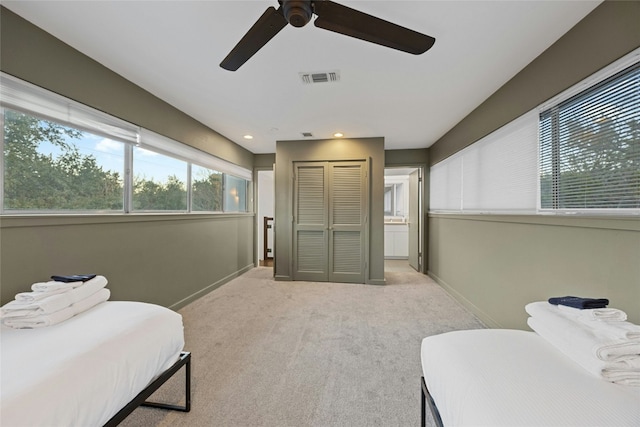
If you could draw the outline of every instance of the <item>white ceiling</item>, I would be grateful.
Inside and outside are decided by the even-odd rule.
[[[275,153],[275,140],[303,140],[302,132],[311,132],[314,139],[330,138],[338,130],[348,137],[385,137],[385,149],[425,148],[433,143],[597,6],[601,1],[337,1],[342,4],[435,37],[435,46],[423,55],[415,56],[326,31],[309,24],[301,29],[288,26],[236,72],[229,72],[218,67],[221,61],[269,5],[277,6],[277,1],[3,1],[3,5],[114,71],[254,153]],[[299,72],[340,71],[339,83],[302,85]],[[247,132],[255,137],[251,142],[242,138]]]

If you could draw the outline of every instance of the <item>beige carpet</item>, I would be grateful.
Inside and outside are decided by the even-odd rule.
[[[460,329],[483,328],[483,324],[457,303],[427,276],[414,272],[387,272],[385,286],[306,282],[277,282],[272,279],[272,268],[259,266],[180,310],[185,324],[186,349],[192,352],[192,410],[189,414],[140,407],[121,425],[133,426],[418,426],[420,417],[420,343],[425,336]],[[154,399],[176,404],[184,400],[182,371],[155,394]]]

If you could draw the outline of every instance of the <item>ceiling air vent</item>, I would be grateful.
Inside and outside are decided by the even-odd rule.
[[[331,71],[327,72],[305,72],[299,73],[301,79],[303,84],[329,83],[334,83],[340,81],[340,75],[339,71]]]

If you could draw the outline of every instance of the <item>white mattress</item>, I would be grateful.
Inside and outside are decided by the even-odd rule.
[[[36,329],[13,329],[2,326],[0,338],[0,398],[1,402],[0,425],[8,427],[30,426],[101,426],[130,401],[162,372],[175,363],[184,345],[182,317],[169,309],[147,303],[107,301],[58,325]]]
[[[439,410],[444,426],[581,426],[640,426],[640,388],[614,384],[595,377],[558,351],[535,333],[515,330],[484,329],[452,332],[424,338],[421,349],[422,366],[426,384]]]

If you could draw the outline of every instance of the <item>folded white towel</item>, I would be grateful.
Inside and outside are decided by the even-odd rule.
[[[603,338],[631,340],[633,341],[640,340],[640,326],[623,320],[596,320],[593,314],[585,313],[601,310],[615,310],[610,313],[623,313],[617,315],[619,319],[626,318],[627,314],[624,311],[613,308],[597,309],[588,309],[582,310],[575,308],[559,305],[555,305],[540,301],[531,303],[528,310],[541,315],[545,315],[548,313],[561,316],[576,322],[592,331],[597,336]]]
[[[630,386],[640,386],[640,369],[631,369],[633,370],[626,369],[606,368],[602,368],[602,377],[607,380],[615,383]]]
[[[81,285],[75,288],[70,291],[55,295],[50,296],[41,300],[25,304],[14,300],[4,305],[0,310],[0,315],[2,318],[13,317],[31,317],[46,314],[50,314],[60,310],[80,301],[97,292],[108,284],[107,279],[103,276],[97,276]]]
[[[79,281],[77,282],[67,282],[50,281],[46,282],[40,282],[32,284],[31,289],[36,292],[44,292],[62,289],[65,290],[69,290],[81,286],[84,282]]]
[[[19,293],[15,295],[15,301],[27,304],[32,302],[41,300],[50,296],[70,291],[73,288],[65,289],[61,288],[48,291],[39,291],[25,292]]]
[[[558,307],[558,313],[570,319],[576,320],[588,327],[595,330],[597,334],[604,335],[614,338],[633,340],[640,340],[640,325],[636,325],[625,320],[627,316],[625,312],[614,308],[598,309],[586,309],[582,310],[559,305],[550,307]],[[606,317],[598,317],[596,312],[602,310],[609,310],[610,315]]]
[[[588,309],[579,309],[563,305],[556,306],[564,313],[570,316],[585,320],[594,320],[606,322],[609,321],[623,321],[627,320],[627,314],[623,311],[618,309],[612,308]]]
[[[102,289],[97,292],[84,299],[61,310],[52,313],[39,315],[32,317],[21,317],[7,318],[3,319],[3,324],[9,327],[18,329],[35,328],[50,326],[60,323],[76,315],[88,310],[96,305],[109,299],[111,292],[107,289]]]
[[[588,355],[592,355],[603,361],[623,360],[636,355],[640,354],[640,340],[633,340],[622,338],[600,327],[596,328],[586,326],[584,323],[563,315],[559,308],[546,302],[535,302],[526,305],[524,310],[534,318],[541,320],[548,326],[544,335],[536,330],[544,338],[551,342],[563,341],[573,351]],[[601,325],[605,323],[596,322]]]
[[[604,361],[598,358],[591,352],[580,347],[576,347],[574,343],[566,339],[566,335],[561,334],[557,332],[558,326],[538,317],[529,317],[527,321],[528,325],[548,342],[575,362],[590,373],[608,381],[628,385],[640,385],[640,355],[627,355],[625,359],[621,359],[609,361]]]

